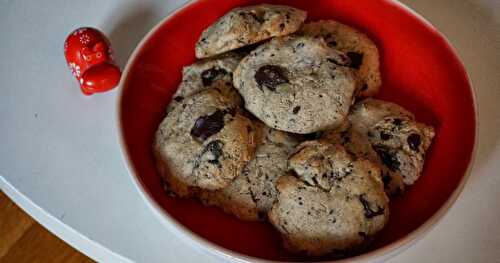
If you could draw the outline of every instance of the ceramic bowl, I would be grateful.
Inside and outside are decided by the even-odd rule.
[[[454,202],[461,191],[467,178],[475,147],[476,129],[476,111],[474,95],[469,79],[462,63],[450,43],[426,20],[399,2],[388,0],[363,0],[353,1],[331,0],[303,1],[278,1],[270,0],[265,3],[290,5],[308,11],[308,21],[323,19],[335,19],[363,31],[374,40],[380,51],[383,82],[379,98],[398,103],[413,112],[418,120],[436,127],[436,136],[428,153],[423,175],[403,196],[390,200],[390,220],[386,227],[376,238],[370,249],[364,253],[345,260],[376,261],[385,259],[403,250],[420,238],[440,220]],[[305,259],[287,253],[282,247],[281,238],[269,223],[241,221],[213,207],[205,207],[196,201],[175,199],[167,196],[155,168],[151,146],[155,130],[164,116],[166,107],[180,82],[182,67],[195,61],[194,46],[201,32],[218,18],[234,7],[261,3],[265,1],[236,0],[232,1],[200,0],[190,2],[168,16],[147,34],[133,53],[123,73],[118,104],[118,127],[122,149],[132,178],[145,200],[159,218],[173,233],[193,246],[211,254],[239,261],[299,261]],[[314,260],[327,261],[334,259],[326,257]]]

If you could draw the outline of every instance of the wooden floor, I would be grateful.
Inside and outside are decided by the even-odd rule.
[[[45,262],[56,263],[63,262],[67,263],[84,262],[95,262],[84,255],[77,251],[49,232],[13,203],[1,190],[0,192],[0,263],[25,263]]]

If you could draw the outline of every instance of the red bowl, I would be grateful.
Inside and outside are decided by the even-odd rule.
[[[407,247],[429,230],[445,213],[456,199],[466,180],[475,148],[476,126],[476,111],[473,90],[463,65],[446,39],[429,22],[398,2],[387,0],[362,0],[354,1],[332,0],[304,1],[257,1],[245,0],[227,1],[201,0],[191,2],[164,19],[147,35],[135,50],[124,71],[118,106],[118,123],[123,152],[133,179],[146,201],[166,225],[186,241],[211,253],[236,259],[253,261],[257,260],[298,261],[304,259],[287,253],[282,247],[280,236],[268,223],[241,221],[214,208],[206,207],[195,201],[174,199],[165,195],[159,176],[156,171],[151,148],[154,133],[165,112],[166,107],[181,80],[181,68],[195,61],[194,46],[201,32],[219,17],[234,7],[255,4],[264,2],[294,6],[307,11],[309,20],[334,19],[355,27],[368,34],[376,43],[381,53],[381,70],[383,77],[383,84],[379,98],[395,102],[415,113],[418,120],[436,127],[436,136],[428,154],[424,172],[420,179],[401,197],[391,200],[391,210],[390,221],[367,252],[351,259],[364,260],[388,258]],[[319,258],[322,262],[330,258]]]

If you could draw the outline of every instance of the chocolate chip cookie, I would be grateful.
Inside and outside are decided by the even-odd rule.
[[[424,166],[425,154],[431,143],[435,133],[432,127],[416,121],[414,115],[402,107],[396,104],[379,100],[371,99],[366,99],[355,104],[352,109],[349,118],[354,129],[364,136],[367,136],[370,143],[379,156],[383,164],[393,173],[397,173],[401,174],[404,183],[408,185],[414,183],[419,178]]]
[[[365,159],[370,161],[375,164],[377,164],[381,171],[382,180],[384,184],[384,188],[387,194],[391,196],[394,195],[399,195],[404,192],[405,186],[401,173],[391,170],[383,164],[381,159],[372,147],[367,136],[362,135],[353,129],[351,124],[349,121],[345,121],[341,126],[333,130],[325,131],[322,135],[322,139],[335,144],[341,144],[347,152],[355,156],[359,159]]]
[[[388,199],[384,191],[379,168],[368,160],[357,160],[340,145],[336,145],[323,141],[308,141],[297,146],[297,152],[289,159],[289,165],[296,172],[297,176],[283,176],[277,181],[278,197],[269,214],[270,221],[282,235],[286,249],[293,252],[316,256],[356,249],[367,244],[375,234],[381,230],[388,221],[389,213]]]
[[[284,132],[272,129],[258,122],[256,125],[260,139],[256,151],[255,156],[229,186],[220,191],[202,191],[199,196],[203,202],[208,205],[215,205],[227,212],[245,220],[262,220],[266,218],[267,213],[276,199],[277,194],[275,183],[279,177],[286,174],[287,170],[287,160],[297,142],[293,137]]]
[[[346,116],[352,103],[356,80],[352,69],[348,67],[349,59],[346,55],[327,46],[324,40],[305,36],[299,37],[291,37],[275,38],[254,50],[241,61],[234,73],[233,83],[244,99],[246,108],[267,125],[273,128],[289,132],[305,134],[321,130],[334,128],[342,122]]]
[[[334,48],[346,53],[350,60],[349,66],[355,69],[358,77],[357,90],[356,95],[362,97],[372,96],[378,93],[381,83],[381,76],[379,68],[379,53],[377,47],[369,37],[359,31],[351,27],[333,20],[323,20],[315,22],[311,22],[303,25],[300,33],[306,35],[317,37],[322,37],[330,47]]]
[[[354,129],[363,135],[367,135],[368,131],[378,122],[384,118],[388,116],[399,116],[407,118],[414,119],[414,115],[410,112],[404,108],[394,103],[371,98],[367,98],[354,104],[351,108],[348,118],[353,128]]]
[[[234,71],[244,55],[240,53],[231,52],[219,56],[198,61],[188,66],[183,67],[182,74],[182,81],[173,97],[172,101],[169,105],[169,109],[181,102],[186,97],[205,89],[222,85],[232,86],[232,75]]]
[[[153,148],[160,172],[175,193],[180,196],[190,196],[193,188],[197,188],[209,190],[216,190],[228,186],[243,169],[253,156],[256,144],[253,123],[240,112],[241,98],[235,89],[222,85],[208,89],[187,97],[180,103],[174,106],[159,126],[155,136]]]
[[[424,124],[420,123],[408,118],[402,118],[399,116],[391,116],[383,119],[376,124],[368,133],[368,137],[374,149],[378,154],[385,165],[391,171],[401,173],[404,183],[409,185],[414,183],[420,176],[422,172],[425,160],[425,154],[431,143],[435,133],[433,128]]]
[[[276,5],[264,4],[260,5],[235,8],[220,18],[203,32],[195,46],[196,58],[206,58],[268,39],[274,37],[288,35],[298,30],[306,17],[306,12],[292,7]]]

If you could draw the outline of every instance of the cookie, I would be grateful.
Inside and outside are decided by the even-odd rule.
[[[357,96],[362,97],[374,96],[378,92],[382,82],[379,67],[379,53],[377,47],[371,39],[359,31],[351,27],[333,20],[323,20],[315,22],[311,22],[303,25],[300,31],[301,34],[317,37],[322,37],[330,47],[345,52],[350,59],[350,67],[354,68],[358,76],[357,91]]]
[[[181,101],[186,97],[194,94],[202,90],[221,85],[220,81],[228,85],[232,85],[232,75],[234,71],[244,55],[240,53],[231,52],[226,54],[212,58],[201,60],[194,63],[188,66],[183,67],[182,74],[182,81],[177,90],[173,96],[173,100],[169,107],[171,107]]]
[[[355,250],[367,245],[374,235],[382,229],[388,221],[389,213],[388,199],[384,191],[378,167],[369,161],[365,160],[357,160],[340,146],[321,141],[308,141],[297,146],[298,150],[290,159],[290,166],[297,173],[297,177],[289,176],[283,176],[277,181],[278,197],[269,214],[270,221],[282,235],[285,247],[292,252],[316,256]]]
[[[276,199],[277,194],[275,183],[279,177],[286,174],[288,168],[287,163],[288,156],[293,150],[297,142],[293,137],[281,131],[275,130],[261,124],[256,124],[258,130],[261,138],[256,150],[255,156],[247,165],[239,176],[227,187],[222,190],[216,191],[203,191],[200,195],[202,201],[207,205],[214,205],[219,207],[228,213],[232,214],[243,220],[262,220],[266,218],[267,213]]]
[[[351,108],[348,118],[354,130],[364,135],[378,122],[384,118],[388,116],[399,116],[414,119],[414,115],[410,112],[404,108],[394,103],[371,98],[367,98],[354,104]]]
[[[370,161],[375,164],[377,164],[381,171],[381,177],[384,184],[384,188],[388,196],[399,195],[405,191],[405,186],[402,175],[398,172],[391,171],[387,166],[383,165],[382,161],[371,145],[368,137],[362,135],[353,129],[350,121],[346,121],[336,129],[323,132],[321,139],[325,140],[331,143],[340,144],[344,147],[347,152],[359,159],[365,159]]]
[[[397,173],[401,174],[404,183],[408,185],[412,184],[418,179],[422,172],[425,160],[425,154],[431,143],[435,133],[432,127],[416,121],[414,115],[399,105],[389,102],[373,99],[367,99],[357,103],[352,107],[351,112],[348,118],[351,122],[354,130],[367,137],[370,143],[379,156],[383,164],[393,173]]]
[[[233,83],[245,100],[245,108],[270,127],[289,132],[304,134],[333,128],[342,123],[347,114],[352,103],[356,80],[352,69],[345,66],[349,60],[345,54],[328,47],[323,40],[310,37],[285,37],[281,38],[275,38],[254,50],[242,60],[236,69],[233,76]]]
[[[253,156],[255,149],[255,137],[253,123],[240,112],[241,98],[235,89],[222,85],[221,86],[207,89],[186,98],[172,109],[161,123],[155,135],[153,147],[158,167],[164,167],[158,170],[175,193],[180,196],[190,196],[193,188],[212,190],[222,189],[230,184],[236,176],[240,174],[247,163]]]
[[[276,5],[263,4],[260,5],[235,8],[220,18],[203,32],[196,44],[195,51],[197,58],[206,58],[268,39],[278,36],[283,36],[293,33],[299,29],[306,17],[306,12],[292,7]]]
[[[425,160],[425,154],[430,145],[435,134],[434,129],[430,126],[417,122],[409,118],[402,118],[399,116],[391,116],[383,119],[375,125],[368,133],[368,137],[374,149],[378,154],[385,165],[390,171],[400,173],[405,184],[410,185],[414,183],[420,176],[422,172]]]

